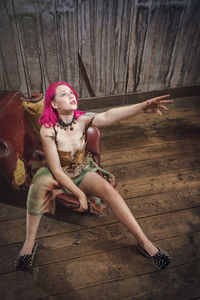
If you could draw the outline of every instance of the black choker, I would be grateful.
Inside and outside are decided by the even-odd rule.
[[[72,121],[70,123],[66,123],[60,119],[58,121],[57,126],[60,127],[60,128],[65,130],[69,128],[71,130],[73,130],[74,129],[72,125],[75,124],[76,124],[76,119],[74,115],[73,116]]]

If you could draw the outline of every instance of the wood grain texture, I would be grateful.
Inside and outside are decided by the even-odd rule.
[[[160,90],[168,88],[200,85],[199,53],[200,19],[200,1],[170,0],[159,1],[123,0],[64,0],[50,0],[46,1],[28,0],[15,1],[11,0],[1,0],[0,19],[1,24],[0,29],[1,38],[0,55],[0,89],[19,90],[28,95],[34,92],[44,92],[51,81],[68,81],[75,89],[81,98],[89,96],[89,92],[84,81],[78,65],[78,54],[79,52],[91,84],[91,88],[96,96],[114,95],[135,92]]]
[[[162,298],[164,300],[177,300],[177,296],[178,297],[183,300],[194,299],[198,299],[199,292],[198,279],[197,279],[200,274],[199,265],[199,261],[198,264],[192,263],[186,264],[173,269],[170,269],[167,275],[158,273],[145,274],[137,277],[130,276],[122,280],[118,280],[100,285],[95,285],[91,286],[86,289],[81,289],[53,296],[55,300],[64,300],[68,299],[73,300],[89,300],[95,298],[98,294],[98,299],[103,300],[109,295],[111,299],[116,300],[123,299],[134,300],[132,299],[143,300],[147,300],[151,299],[158,300]],[[184,277],[189,277],[189,284],[186,286]],[[158,285],[158,282],[162,282]],[[156,292],[154,288],[154,287],[156,287]]]
[[[82,294],[82,299],[90,299],[91,294],[89,288],[98,290],[98,288],[104,289],[105,284],[109,286],[110,290],[108,295],[112,295],[114,292],[112,287],[116,282],[121,285],[121,289],[116,289],[121,296],[115,299],[121,299],[129,293],[129,296],[154,294],[158,297],[159,293],[164,296],[170,295],[166,290],[162,291],[162,287],[166,286],[166,281],[175,288],[171,293],[176,292],[177,296],[183,282],[182,276],[185,277],[184,267],[190,275],[187,282],[193,285],[194,291],[185,285],[185,291],[190,295],[198,295],[199,290],[198,285],[198,277],[192,276],[192,273],[199,275],[199,261],[198,263],[199,250],[195,252],[194,248],[199,249],[200,238],[198,233],[195,235],[185,235],[178,237],[170,238],[159,242],[159,246],[169,250],[174,259],[167,272],[154,272],[154,267],[144,259],[135,246],[115,250],[74,259],[41,266],[35,267],[29,279],[29,275],[25,281],[26,286],[32,283],[39,289],[51,295],[69,293],[69,298],[65,295],[66,299],[70,299],[70,293],[75,294],[81,290],[86,292]],[[1,276],[1,291],[4,296],[14,292],[21,286],[21,273],[16,279],[15,271]],[[141,277],[144,278],[133,290],[127,281],[129,279],[132,283],[138,282]],[[158,287],[154,290],[149,282],[156,280],[161,282],[161,287],[154,283]],[[13,282],[13,288],[9,291],[9,282]],[[176,286],[173,281],[173,277],[179,275],[176,280]],[[101,293],[96,295],[99,299],[103,299]],[[182,249],[183,253],[181,256],[176,253]],[[196,266],[193,262],[197,260]],[[150,287],[155,291],[151,292]],[[188,246],[192,240],[192,245]],[[172,243],[175,246],[171,247]]]
[[[90,228],[80,229],[73,232],[51,232],[53,236],[48,236],[47,230],[46,236],[38,234],[39,241],[38,239],[39,246],[37,258],[34,266],[39,266],[76,259],[82,257],[98,254],[104,253],[105,256],[108,251],[113,251],[119,249],[128,249],[134,246],[136,243],[131,234],[127,229],[120,224],[119,225],[113,217],[112,217],[103,219],[101,225],[92,228],[92,224],[90,224]],[[199,208],[188,209],[189,205],[189,201],[183,211],[169,212],[168,213],[164,201],[159,203],[152,202],[147,205],[149,205],[148,209],[145,209],[146,202],[144,204],[137,202],[135,207],[144,207],[146,213],[142,218],[137,218],[141,226],[152,241],[158,241],[158,237],[162,235],[162,240],[180,236],[193,232],[197,232],[200,228],[198,224],[198,220]],[[13,258],[19,250],[21,243],[16,243],[0,247],[1,256],[4,262],[0,267],[0,274],[2,274],[15,271],[13,263]],[[149,212],[156,211],[156,205],[160,205],[160,210],[156,216],[148,216]],[[17,232],[12,231],[8,228],[9,234],[14,236]],[[138,210],[132,210],[135,215],[139,215]],[[24,228],[19,222],[17,227]],[[149,201],[145,196],[144,201]],[[196,205],[199,205],[196,198]],[[131,208],[130,202],[128,202],[129,207]],[[180,202],[180,200],[177,205],[177,209]],[[106,224],[109,220],[110,224]],[[2,231],[5,230],[2,226]],[[173,200],[175,201],[175,196]]]

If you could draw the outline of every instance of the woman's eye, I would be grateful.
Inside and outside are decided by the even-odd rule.
[[[62,97],[66,95],[66,93],[62,93],[61,95]]]

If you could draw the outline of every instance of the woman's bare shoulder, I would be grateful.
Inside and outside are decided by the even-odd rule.
[[[87,118],[95,115],[97,113],[93,112],[86,112],[81,116],[79,117],[82,118]]]
[[[93,119],[96,114],[97,113],[91,112],[86,112],[86,113],[81,116],[80,115],[80,120],[84,123],[84,127],[88,127],[88,125],[92,119]]]
[[[53,127],[46,127],[43,125],[42,124],[40,131],[40,136],[43,137],[48,137],[46,136],[50,137],[54,137],[55,133],[53,129]]]

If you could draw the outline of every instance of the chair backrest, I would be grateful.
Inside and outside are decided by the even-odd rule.
[[[16,91],[17,92],[0,92],[0,136],[1,140],[7,141],[8,143],[12,144],[15,150],[23,160],[28,160],[32,153],[37,147],[37,140],[33,128],[30,123],[24,110],[20,98],[20,92]]]
[[[87,142],[86,149],[93,154],[93,157],[98,164],[100,164],[101,146],[100,132],[98,128],[96,127],[89,127],[87,131]]]

